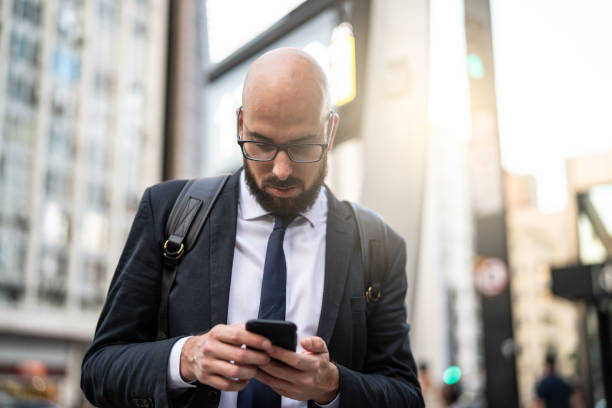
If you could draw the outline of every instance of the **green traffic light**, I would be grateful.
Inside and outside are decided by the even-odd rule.
[[[452,385],[456,383],[460,380],[462,373],[461,374],[461,369],[457,366],[450,366],[444,371],[443,375],[443,379],[444,383],[448,385]]]
[[[467,69],[469,76],[475,79],[481,79],[484,75],[484,68],[483,63],[480,57],[476,54],[469,54],[467,57]]]

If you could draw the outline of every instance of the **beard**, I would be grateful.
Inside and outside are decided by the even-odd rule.
[[[327,174],[327,155],[325,155],[322,160],[321,166],[313,185],[295,197],[284,198],[274,196],[265,191],[265,185],[279,188],[296,187],[304,186],[303,180],[290,175],[286,180],[281,180],[274,176],[270,176],[262,181],[262,189],[258,186],[254,176],[249,166],[249,161],[244,158],[244,164],[245,178],[249,189],[263,209],[269,212],[282,217],[292,217],[309,210],[316,200],[318,196]]]

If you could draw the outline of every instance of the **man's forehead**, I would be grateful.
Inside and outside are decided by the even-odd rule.
[[[243,105],[248,112],[260,115],[272,114],[276,116],[288,115],[293,116],[300,113],[315,114],[324,116],[329,109],[328,104],[329,92],[324,72],[315,60],[303,51],[291,48],[282,48],[268,52],[254,62],[246,76],[242,95]]]
[[[252,84],[245,93],[243,100],[243,105],[247,114],[256,114],[259,116],[283,116],[316,115],[320,118],[327,111],[326,107],[324,90],[319,86],[311,81],[289,81],[285,82],[274,79],[266,81],[262,80]]]
[[[261,103],[246,104],[243,108],[243,112],[245,116],[246,120],[270,120],[288,122],[310,122],[319,123],[328,116],[329,111],[324,112],[322,104],[317,102],[301,103],[305,101],[273,101]]]

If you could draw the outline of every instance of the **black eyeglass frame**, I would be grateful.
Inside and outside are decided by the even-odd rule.
[[[327,151],[334,126],[333,116],[335,112],[331,109],[328,117],[329,123],[327,131],[327,141],[324,143],[303,143],[281,144],[276,144],[271,142],[250,140],[243,140],[240,136],[240,116],[243,112],[243,108],[241,105],[237,112],[237,142],[241,149],[243,155],[246,159],[259,162],[266,162],[273,161],[280,151],[284,151],[292,162],[297,163],[314,163],[319,162]],[[294,146],[318,146],[322,147],[320,155],[318,159],[305,161],[301,160],[295,160],[292,156],[289,149]],[[259,159],[251,157],[246,153],[244,145],[249,143],[256,143],[271,146],[276,148],[276,150],[270,159]]]

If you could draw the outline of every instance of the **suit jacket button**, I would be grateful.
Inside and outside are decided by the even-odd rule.
[[[218,403],[220,400],[220,391],[214,390],[209,390],[207,394],[208,399],[210,403]]]

